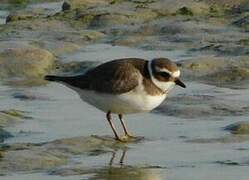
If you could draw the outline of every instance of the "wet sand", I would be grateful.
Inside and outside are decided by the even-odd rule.
[[[150,59],[157,57],[167,57],[177,62],[182,70],[182,78],[187,86],[186,90],[176,86],[163,104],[156,109],[149,113],[134,114],[125,116],[125,120],[131,132],[141,138],[136,141],[127,143],[117,143],[112,137],[112,133],[105,119],[105,114],[82,101],[75,92],[60,84],[41,82],[40,76],[23,72],[18,72],[23,79],[13,78],[15,74],[7,70],[0,74],[2,79],[0,87],[0,126],[12,136],[6,136],[0,144],[0,179],[37,179],[66,180],[83,179],[136,179],[199,180],[220,179],[218,180],[248,179],[248,165],[249,139],[248,130],[249,90],[247,85],[248,61],[248,51],[245,27],[237,27],[225,24],[221,17],[213,20],[208,19],[208,26],[204,25],[207,19],[196,15],[185,17],[186,13],[192,13],[187,9],[176,10],[181,15],[172,14],[167,18],[152,20],[141,30],[137,24],[126,27],[110,17],[102,17],[105,24],[98,24],[96,18],[86,29],[82,30],[82,21],[78,19],[67,22],[75,12],[73,4],[71,10],[59,13],[62,2],[53,2],[26,5],[25,9],[43,8],[37,18],[29,18],[22,20],[13,18],[10,22],[2,26],[0,46],[0,60],[7,57],[8,48],[18,49],[22,47],[33,50],[42,49],[41,54],[49,54],[49,58],[44,58],[48,63],[39,73],[82,73],[88,68],[115,58],[128,57],[136,57]],[[146,7],[158,8],[156,4],[145,3],[145,14],[150,13],[154,18],[154,12],[147,12]],[[101,6],[100,10],[115,11],[120,7],[118,3],[113,10]],[[111,22],[118,23],[111,29],[105,26]],[[130,41],[130,37],[136,37],[145,36],[137,41]],[[241,123],[242,131],[234,127],[234,123]],[[21,10],[18,16],[22,17],[30,17]],[[148,17],[139,17],[135,18],[135,22]],[[26,59],[21,57],[13,56],[14,60]],[[7,10],[0,14],[0,19],[5,16]],[[124,14],[131,16],[130,12],[124,9]],[[115,117],[115,124],[119,125],[118,117]],[[81,16],[83,11],[78,10],[77,15]],[[24,57],[28,57],[28,52],[24,51]],[[234,128],[224,128],[231,124]],[[32,60],[36,60],[37,56],[32,56]],[[6,66],[10,69],[16,67]],[[129,2],[125,7],[130,7]],[[31,82],[26,81],[33,78]],[[100,11],[93,5],[97,9],[95,13]],[[127,20],[119,17],[123,21]]]

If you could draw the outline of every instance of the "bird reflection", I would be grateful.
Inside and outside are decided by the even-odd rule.
[[[123,165],[125,156],[126,156],[127,148],[126,148],[122,150],[122,154],[119,160],[119,163],[121,167]],[[109,163],[109,166],[113,166],[114,161],[116,157],[117,151],[118,150],[116,150],[112,152],[112,156]]]
[[[67,166],[57,168],[50,171],[49,172],[50,175],[55,175],[64,177],[69,176],[82,176],[82,180],[88,179],[93,180],[126,180],[130,179],[139,180],[158,180],[163,179],[160,177],[161,173],[162,167],[159,166],[143,165],[141,167],[141,162],[131,158],[129,154],[134,156],[132,149],[130,149],[129,144],[135,144],[139,143],[145,139],[143,138],[138,138],[131,142],[127,143],[122,143],[115,141],[112,137],[107,136],[92,136],[82,142],[82,137],[75,138],[73,144],[71,139],[62,142],[68,147],[66,152],[75,152],[75,147],[78,152],[83,153],[87,152],[88,153],[83,155],[76,164],[70,164]],[[58,148],[58,153],[62,149],[60,145]],[[135,164],[140,164],[140,165],[133,165]],[[85,163],[89,162],[90,164]],[[131,162],[132,164],[127,163]],[[165,179],[165,177],[162,178]]]
[[[141,167],[125,165],[125,161],[127,154],[127,149],[123,149],[121,153],[120,158],[118,158],[118,150],[114,150],[110,159],[108,166],[105,167],[100,169],[97,169],[92,177],[88,179],[95,180],[103,179],[112,180],[127,180],[131,179],[138,180],[161,180],[160,173],[159,175],[158,169],[153,169],[149,167]]]

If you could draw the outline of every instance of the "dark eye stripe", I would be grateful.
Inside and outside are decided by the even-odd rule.
[[[169,78],[170,76],[170,74],[166,72],[160,72],[160,75],[166,78]]]

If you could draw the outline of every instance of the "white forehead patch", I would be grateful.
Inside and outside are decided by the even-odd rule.
[[[180,71],[178,70],[172,73],[173,78],[174,77],[179,77],[180,75]]]

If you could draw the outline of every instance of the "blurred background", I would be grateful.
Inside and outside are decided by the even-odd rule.
[[[248,180],[249,152],[249,48],[249,0],[66,0],[0,0],[0,179],[50,179],[68,179],[137,179],[200,180],[216,179],[223,180]],[[181,70],[181,78],[187,86],[186,90],[175,87],[163,104],[151,112],[126,116],[128,127],[134,135],[143,136],[143,140],[127,143],[117,143],[112,138],[112,134],[102,112],[80,100],[76,93],[60,84],[43,81],[44,74],[74,75],[83,73],[90,68],[107,61],[126,57],[136,57],[148,59],[159,57],[166,57],[176,62]]]

